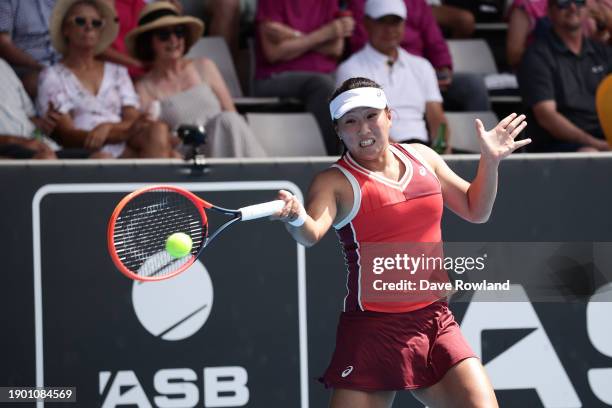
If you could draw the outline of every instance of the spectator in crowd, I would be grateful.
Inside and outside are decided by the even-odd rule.
[[[177,157],[166,124],[149,120],[139,113],[139,101],[126,69],[118,65],[101,61],[95,58],[114,41],[118,31],[115,12],[108,4],[101,0],[57,0],[50,22],[50,31],[53,45],[63,56],[62,60],[41,73],[39,92],[37,101],[39,110],[45,115],[50,104],[61,113],[54,133],[62,145],[69,147],[83,147],[93,151],[99,150],[113,157]]]
[[[213,36],[220,36],[224,38],[232,54],[234,61],[238,63],[240,24],[241,3],[240,0],[207,0],[206,8],[207,12],[210,16],[210,21],[208,29],[208,35]]]
[[[513,69],[517,68],[521,60],[526,47],[534,41],[536,27],[544,25],[542,21],[547,15],[547,0],[513,0],[508,13],[508,28],[506,40],[506,56],[507,64]]]
[[[441,0],[426,0],[427,4],[431,7],[434,16],[439,26],[450,33],[450,37],[455,39],[470,38],[475,30],[475,16],[471,11],[451,5],[444,4]]]
[[[541,33],[546,33],[551,26],[547,16],[548,0],[514,0],[509,8],[508,19],[508,28],[506,44],[506,56],[508,65],[514,69],[518,66],[526,47],[533,42],[534,38]],[[586,0],[586,4],[589,12],[582,25],[585,35],[601,42],[609,43],[612,30],[612,0]],[[585,0],[581,0],[578,4],[584,4]]]
[[[84,149],[62,149],[49,137],[53,132],[60,117],[59,112],[51,105],[43,117],[36,116],[35,108],[22,83],[13,70],[4,60],[0,58],[0,94],[3,98],[0,108],[0,157],[7,158],[21,159],[88,158],[86,157],[101,158],[105,155],[92,155]]]
[[[129,55],[126,49],[125,42],[125,37],[129,31],[133,30],[138,25],[138,16],[146,4],[144,0],[103,0],[115,9],[118,19],[119,27],[119,31],[117,36],[113,43],[101,54],[101,59],[126,66],[131,77],[136,79],[145,73],[145,68],[141,61]]]
[[[530,133],[535,151],[605,151],[609,149],[597,116],[595,104],[595,95],[597,87],[606,75],[612,72],[612,48],[584,36],[582,27],[588,12],[583,1],[577,0],[550,0],[548,6],[548,15],[552,25],[545,35],[539,36],[527,50],[519,68],[518,77],[523,100],[535,120]]]
[[[335,81],[339,85],[351,77],[365,77],[373,80],[382,86],[393,109],[392,125],[390,134],[393,141],[409,143],[416,142],[427,144],[434,140],[429,136],[436,133],[441,123],[446,123],[442,102],[442,97],[439,90],[434,69],[427,59],[410,54],[399,46],[404,35],[406,10],[403,0],[368,0],[365,5],[365,25],[369,41],[364,47],[339,66]]]
[[[412,54],[423,57],[430,61],[437,73],[439,87],[443,94],[445,109],[450,110],[477,111],[485,111],[490,109],[488,94],[483,78],[480,74],[468,73],[453,73],[451,56],[448,47],[436,22],[430,7],[422,0],[404,0],[407,10],[406,26],[401,47]],[[355,52],[363,47],[367,41],[367,34],[363,25],[364,8],[365,0],[350,0],[349,5],[356,22],[355,32],[351,39],[351,50]]]
[[[250,62],[250,53],[246,50],[247,46],[245,41],[239,41],[244,37],[252,37],[252,31],[257,5],[257,0],[205,0],[205,13],[208,17],[207,36],[222,36],[228,45],[242,88],[250,92],[251,81]]]
[[[18,136],[0,134],[0,159],[56,159],[57,157],[54,151],[45,143],[33,138]]]
[[[589,17],[585,27],[587,36],[607,44],[612,45],[612,0],[587,0],[587,5],[589,12]]]
[[[337,69],[337,62],[344,52],[345,38],[351,37],[354,27],[353,17],[340,15],[338,0],[259,0],[256,18],[257,39],[254,93],[258,96],[269,96],[298,98],[315,117],[323,135],[328,154],[339,154],[339,144],[330,120],[327,101],[335,89],[332,74]]]
[[[56,0],[0,0],[0,57],[7,61],[13,67],[23,83],[30,96],[35,98],[39,73],[44,67],[52,64],[58,60],[59,56],[52,46],[49,33],[49,19]]]
[[[54,109],[49,109],[45,117],[40,118],[36,116],[34,107],[21,82],[13,70],[4,59],[0,59],[0,93],[2,97],[2,104],[0,104],[0,157],[9,158],[24,158],[47,159],[56,158],[54,151],[56,145],[42,134],[50,134],[55,127],[58,114]]]
[[[125,38],[127,34],[138,26],[138,19],[141,12],[147,3],[154,1],[163,1],[161,0],[103,0],[115,8],[119,22],[119,32],[115,40],[110,47],[105,50],[101,55],[102,59],[126,66],[132,79],[137,79],[145,73],[148,67],[144,66],[142,62],[130,55],[127,51],[125,43]],[[182,13],[182,4],[180,0],[163,0],[170,2]]]
[[[205,58],[193,60],[185,58],[185,54],[202,34],[203,24],[199,19],[180,15],[177,9],[167,2],[158,2],[147,5],[141,14],[139,26],[127,35],[126,44],[131,55],[151,66],[151,70],[137,83],[137,89],[145,110],[159,110],[159,118],[173,129],[177,129],[181,125],[205,126],[207,138],[204,153],[211,157],[265,157],[265,152],[242,117],[237,113],[226,85],[214,62]]]
[[[144,0],[148,3],[150,3],[154,1],[165,1],[171,3],[175,8],[178,12],[180,14],[184,13],[183,12],[183,5],[181,0]]]

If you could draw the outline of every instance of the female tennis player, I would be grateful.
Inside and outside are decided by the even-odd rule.
[[[329,367],[321,379],[326,386],[333,388],[330,407],[375,408],[391,406],[397,390],[410,390],[416,398],[431,408],[450,407],[498,407],[496,397],[482,365],[462,335],[444,298],[401,303],[393,302],[367,302],[361,283],[364,275],[372,272],[360,264],[362,244],[375,242],[441,242],[440,224],[443,205],[470,222],[483,223],[489,218],[496,195],[499,163],[502,159],[531,140],[514,140],[526,125],[525,116],[512,114],[501,121],[494,129],[487,131],[480,120],[476,120],[476,129],[481,147],[481,156],[476,177],[470,184],[453,172],[439,155],[422,144],[395,144],[390,142],[391,113],[384,92],[378,84],[366,78],[351,78],[344,82],[331,97],[330,110],[336,131],[348,151],[332,166],[316,175],[309,190],[305,209],[296,198],[286,191],[279,191],[279,197],[286,202],[285,207],[271,218],[284,221],[293,239],[306,246],[311,246],[320,240],[333,224],[341,243],[347,264],[347,293],[338,326],[335,350]]]

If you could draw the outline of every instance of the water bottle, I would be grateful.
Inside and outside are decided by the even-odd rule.
[[[442,122],[439,126],[438,128],[437,135],[432,145],[433,150],[437,152],[439,154],[443,154],[445,151],[447,147],[446,138],[445,139],[446,129],[446,123]]]

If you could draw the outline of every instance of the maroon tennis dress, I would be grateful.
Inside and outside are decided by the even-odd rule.
[[[334,225],[342,246],[347,266],[347,293],[337,329],[336,347],[330,364],[320,381],[328,387],[371,391],[412,389],[430,386],[438,382],[451,367],[464,359],[476,356],[462,334],[444,298],[423,299],[403,302],[375,302],[369,300],[363,284],[373,272],[362,264],[363,249],[367,243],[419,242],[441,243],[440,223],[443,210],[443,203],[440,184],[434,172],[416,150],[409,145],[392,144],[389,149],[405,165],[405,172],[399,181],[390,180],[359,165],[348,152],[335,165],[347,178],[352,185],[354,196],[353,208],[347,217]]]

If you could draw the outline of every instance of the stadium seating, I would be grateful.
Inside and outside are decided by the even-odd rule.
[[[485,74],[494,74],[498,72],[493,55],[486,41],[482,39],[469,39],[465,40],[447,40],[453,63],[453,70],[456,72],[468,72]]]
[[[215,62],[225,81],[232,97],[237,98],[243,97],[243,93],[238,78],[229,49],[223,37],[201,37],[192,47],[187,55],[192,58],[199,57],[206,57]]]
[[[483,112],[447,112],[446,116],[450,130],[451,128],[450,142],[452,149],[461,152],[476,153],[480,153],[480,145],[476,135],[475,120],[477,117],[482,121],[487,131],[497,125],[498,119],[495,113],[490,111]]]
[[[277,157],[288,156],[292,157],[305,156],[326,156],[326,150],[320,130],[314,116],[310,113],[305,112],[301,113],[246,113],[247,121],[256,136],[268,154],[273,157]]]

